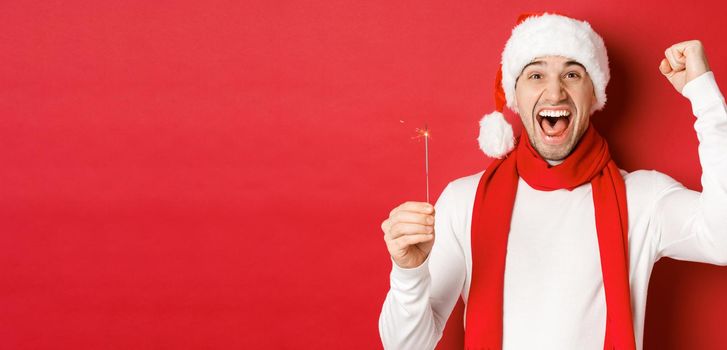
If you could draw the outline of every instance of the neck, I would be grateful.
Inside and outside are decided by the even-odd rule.
[[[551,160],[545,159],[545,160],[550,166],[554,166],[562,163],[565,160]]]

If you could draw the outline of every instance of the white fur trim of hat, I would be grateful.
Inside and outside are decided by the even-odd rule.
[[[590,114],[604,107],[607,98],[605,90],[610,78],[608,58],[604,41],[592,28],[588,22],[579,20],[556,14],[545,13],[540,15],[530,16],[514,27],[502,53],[501,68],[501,85],[496,83],[496,88],[502,89],[507,105],[513,112],[518,113],[515,91],[516,81],[525,66],[536,58],[546,56],[562,56],[575,60],[584,66],[593,84],[597,102],[592,106]],[[481,150],[487,155],[494,158],[502,158],[514,149],[512,126],[497,111],[486,115],[480,120],[480,135],[478,139]],[[485,122],[491,117],[497,117],[498,121]],[[496,101],[496,106],[504,103]]]

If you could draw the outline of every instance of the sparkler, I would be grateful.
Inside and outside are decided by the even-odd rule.
[[[417,134],[416,138],[424,137],[425,147],[425,167],[426,189],[426,200],[429,204],[430,200],[429,189],[429,172],[428,149],[428,140],[430,136],[430,131],[425,123],[424,129],[416,129]]]

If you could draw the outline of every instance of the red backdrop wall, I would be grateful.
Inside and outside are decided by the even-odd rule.
[[[589,20],[605,39],[611,60],[612,77],[607,108],[595,116],[596,125],[609,140],[617,162],[626,170],[657,169],[699,191],[700,170],[690,105],[659,73],[658,66],[665,48],[681,40],[702,39],[719,84],[726,88],[723,5],[712,2],[619,1],[610,3],[521,1],[506,3],[474,1],[154,1],[5,1],[0,4],[0,333],[4,349],[64,349],[381,348],[376,323],[388,286],[390,263],[379,226],[392,207],[405,200],[424,200],[423,144],[410,138],[426,122],[431,128],[431,187],[435,199],[448,181],[483,170],[489,162],[476,147],[478,118],[493,109],[492,86],[501,51],[519,12],[552,10]],[[727,272],[726,268],[665,260],[657,264],[650,287],[645,340],[646,349],[723,349],[727,338],[722,330],[727,307]],[[450,320],[441,349],[461,348],[461,305]]]

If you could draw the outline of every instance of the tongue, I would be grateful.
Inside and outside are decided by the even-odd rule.
[[[566,117],[555,118],[557,119],[553,125],[549,120],[552,118],[542,118],[541,125],[542,129],[547,136],[557,136],[563,133],[568,126],[569,123]]]

